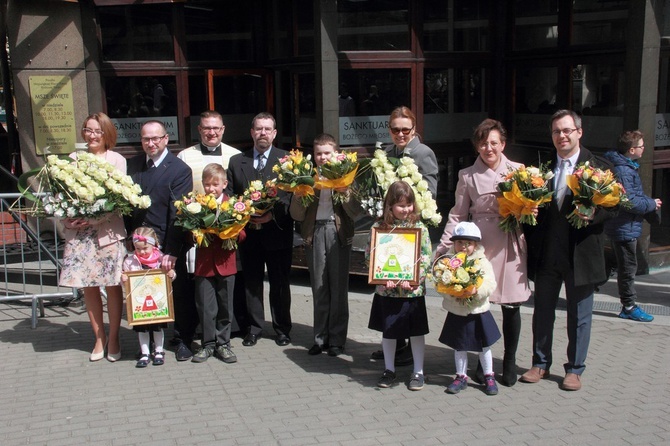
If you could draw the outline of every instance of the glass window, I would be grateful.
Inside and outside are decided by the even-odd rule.
[[[424,137],[426,141],[435,142],[459,141],[470,138],[472,129],[487,116],[487,110],[484,99],[485,73],[484,68],[462,68],[458,69],[426,69],[424,75]]]
[[[447,2],[428,2],[424,7],[423,34],[425,51],[484,51],[488,49],[489,29],[489,0],[451,0]]]
[[[353,0],[341,0],[337,2],[339,19],[338,50],[343,51],[372,50],[388,51],[409,50],[410,45],[408,0],[371,0],[367,1]]]
[[[297,24],[298,30],[298,55],[310,55],[314,54],[314,17],[313,2],[306,2],[300,1],[296,11]]]
[[[339,70],[340,89],[339,93],[340,111],[340,145],[374,145],[377,141],[392,142],[387,128],[388,118],[393,108],[403,105],[411,106],[410,89],[410,69],[376,69],[364,70]]]
[[[627,25],[629,2],[628,0],[611,0],[604,2],[601,0],[582,0],[574,3],[573,8],[573,16],[572,44],[593,44],[598,43],[621,42],[625,41],[625,32]]]
[[[558,0],[515,0],[514,49],[519,50],[552,47],[557,45],[558,37]]]
[[[557,82],[557,67],[537,67],[523,66],[516,69],[516,77],[515,94],[514,137],[516,142],[550,143],[549,126],[549,118],[558,108],[556,104]]]
[[[102,55],[104,61],[157,61],[174,60],[173,40],[171,27],[172,19],[172,5],[134,5],[130,6],[124,6],[102,7],[98,8],[102,45]]]
[[[184,8],[184,18],[185,26],[187,59],[193,61],[250,61],[254,59],[254,52],[252,27],[254,14],[253,9],[243,2],[235,2],[203,1],[193,4],[185,3]]]
[[[105,79],[105,92],[107,100],[107,113],[112,118],[160,117],[177,115],[177,92],[175,76],[132,76],[130,77],[113,77]]]
[[[291,56],[293,52],[292,35],[291,31],[292,27],[292,13],[291,6],[288,2],[279,0],[272,1],[272,14],[269,15],[269,30],[271,37],[268,41],[268,45],[270,58],[275,59],[287,58]]]

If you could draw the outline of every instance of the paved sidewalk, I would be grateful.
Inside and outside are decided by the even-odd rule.
[[[384,364],[369,360],[369,354],[379,346],[380,335],[366,328],[372,292],[360,278],[353,279],[350,310],[351,316],[346,354],[340,357],[310,356],[305,352],[311,345],[311,297],[304,272],[294,272],[292,345],[278,348],[271,337],[262,338],[256,347],[242,347],[240,338],[232,340],[239,362],[230,366],[212,358],[204,364],[178,363],[170,353],[164,366],[135,369],[136,335],[124,324],[122,328],[123,359],[117,363],[87,361],[92,341],[87,315],[78,308],[49,307],[35,330],[29,328],[30,307],[0,304],[0,445],[154,444],[159,445],[322,445],[465,444],[469,445],[530,444],[555,445],[578,444],[597,445],[666,444],[670,443],[670,387],[666,374],[670,361],[670,270],[638,278],[639,302],[657,318],[649,324],[620,320],[614,282],[606,284],[596,297],[595,318],[583,390],[569,393],[557,388],[563,376],[561,365],[565,358],[565,312],[557,312],[554,353],[556,357],[552,377],[537,384],[518,384],[511,388],[501,387],[498,396],[486,396],[477,384],[455,396],[444,393],[454,374],[453,352],[437,341],[446,313],[441,309],[439,297],[428,295],[430,333],[427,337],[425,369],[428,380],[423,391],[411,392],[405,387],[412,367],[398,368],[399,386],[380,390],[374,386]],[[523,325],[518,362],[520,374],[530,365],[531,323],[532,306],[523,307]],[[494,346],[495,370],[501,371],[502,341]],[[476,356],[470,355],[470,370],[476,368]],[[493,314],[500,324],[500,310],[494,306]]]

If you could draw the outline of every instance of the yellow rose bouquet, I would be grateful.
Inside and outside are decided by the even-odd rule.
[[[341,152],[334,153],[330,160],[317,168],[318,175],[313,186],[317,189],[331,189],[346,188],[350,186],[354,181],[359,165],[356,152]],[[345,193],[334,191],[332,196],[334,203],[340,204],[346,201],[348,195]]]
[[[444,255],[435,260],[432,269],[431,278],[438,293],[451,296],[460,299],[464,299],[466,303],[469,303],[472,297],[472,292],[475,288],[479,288],[483,282],[483,275],[479,263],[479,259],[468,258],[464,252],[460,252],[453,255]]]
[[[25,173],[19,179],[18,186],[23,196],[34,202],[33,206],[22,211],[35,216],[65,218],[96,218],[108,213],[115,213],[121,215],[129,215],[135,208],[146,209],[152,204],[149,195],[141,195],[141,188],[127,175],[122,173],[104,159],[88,152],[77,153],[77,159],[63,158],[56,155],[49,155],[44,166]],[[32,193],[28,182],[33,175],[37,181],[37,194]]]
[[[237,248],[237,237],[248,222],[254,209],[249,200],[245,200],[241,197],[231,197],[219,203],[213,194],[199,194],[192,192],[180,200],[175,201],[174,204],[177,210],[175,224],[191,232],[198,247],[207,247],[216,239],[222,240],[222,249],[232,250]]]
[[[567,217],[572,226],[576,228],[582,228],[588,226],[589,222],[580,217],[585,216],[591,219],[597,208],[610,208],[620,204],[624,207],[629,207],[630,203],[621,184],[617,182],[613,173],[609,170],[604,170],[594,167],[587,161],[576,166],[571,175],[566,176],[566,183],[572,192],[575,209]]]
[[[277,179],[276,184],[278,188],[284,191],[293,193],[301,199],[303,206],[307,207],[314,199],[314,166],[310,155],[304,156],[302,151],[294,149],[287,155],[281,158],[272,168],[273,172],[277,174]]]
[[[554,176],[552,171],[548,170],[546,164],[539,167],[529,166],[530,167],[521,166],[516,169],[510,168],[509,173],[505,176],[503,181],[498,183],[498,188],[502,195],[498,197],[499,212],[503,219],[498,225],[505,232],[512,232],[519,228],[520,223],[531,225],[536,225],[537,221],[531,210],[535,207],[539,207],[551,201],[553,193],[549,190],[548,183]]]
[[[243,200],[251,205],[254,209],[253,216],[261,216],[271,209],[278,199],[278,192],[275,180],[268,180],[264,183],[260,180],[254,180],[249,183],[249,187],[243,192]],[[259,230],[261,225],[255,225],[254,228]]]

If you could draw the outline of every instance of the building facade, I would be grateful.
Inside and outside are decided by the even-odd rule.
[[[61,131],[82,142],[77,130],[88,112],[105,111],[120,128],[119,151],[129,156],[141,150],[137,128],[145,118],[162,119],[170,125],[170,149],[179,150],[198,138],[195,129],[200,111],[213,108],[224,114],[226,143],[242,148],[250,147],[250,120],[258,111],[270,111],[277,117],[279,146],[309,149],[314,136],[324,130],[337,136],[342,146],[371,152],[377,141],[390,142],[385,120],[393,107],[406,104],[416,113],[418,134],[437,154],[441,169],[438,203],[445,214],[449,210],[459,169],[472,163],[475,155],[469,140],[473,128],[486,116],[501,120],[509,130],[508,157],[529,163],[545,162],[552,153],[548,119],[557,108],[570,108],[584,115],[584,145],[598,153],[614,147],[617,135],[625,129],[641,128],[647,146],[640,170],[648,193],[670,203],[670,77],[669,2],[646,0],[255,0],[240,2],[207,0],[4,0],[3,21],[8,39],[8,63],[3,67],[4,91],[16,118],[8,117],[9,145],[0,159],[5,163],[17,151],[24,169],[37,165],[45,148],[38,145],[53,128],[39,121],[53,119],[38,113],[40,81],[59,86],[65,82],[72,99],[54,113],[65,122]],[[651,228],[651,265],[662,265],[670,246],[665,215],[661,226]]]

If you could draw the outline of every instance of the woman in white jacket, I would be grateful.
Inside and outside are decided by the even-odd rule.
[[[479,352],[479,358],[485,377],[485,394],[496,395],[498,390],[494,376],[491,346],[502,337],[494,319],[489,310],[490,306],[489,297],[496,287],[496,281],[491,263],[486,259],[481,241],[481,232],[475,224],[470,222],[462,222],[455,226],[451,240],[453,244],[447,255],[454,255],[459,252],[465,252],[467,261],[474,260],[481,272],[482,282],[468,291],[469,297],[456,297],[444,292],[443,306],[448,312],[439,340],[442,343],[454,349],[457,376],[447,389],[447,393],[456,393],[467,388],[468,351]]]

